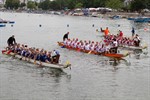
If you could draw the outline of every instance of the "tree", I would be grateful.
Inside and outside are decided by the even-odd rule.
[[[83,4],[81,3],[77,3],[75,6],[75,8],[82,8],[83,6]]]
[[[55,1],[51,1],[50,4],[50,9],[57,10],[59,10],[60,9],[59,4]]]
[[[44,10],[48,10],[50,7],[50,1],[48,0],[46,0],[40,3],[39,4],[39,8],[42,8]]]
[[[74,9],[75,7],[76,2],[72,0],[66,0],[66,6],[70,9]]]
[[[146,2],[150,1],[148,0],[133,0],[131,3],[130,7],[131,11],[136,11],[141,12],[142,9],[146,8]]]
[[[36,9],[36,2],[30,1],[28,1],[27,4],[27,8],[32,9]]]
[[[107,7],[119,10],[120,9],[123,7],[123,2],[120,0],[109,0],[107,1],[106,2],[106,7]]]
[[[20,6],[22,8],[26,6],[26,4],[25,3],[21,3]]]
[[[146,0],[146,8],[149,9],[150,9],[150,0]]]
[[[105,2],[109,0],[94,0],[94,7],[104,7],[105,6]]]
[[[5,5],[6,8],[9,9],[7,8],[12,9],[18,9],[18,8],[20,5],[20,0],[6,0]]]

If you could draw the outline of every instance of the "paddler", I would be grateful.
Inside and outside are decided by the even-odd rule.
[[[115,37],[113,40],[113,46],[110,50],[111,53],[117,53],[118,47],[118,43]]]
[[[134,45],[138,47],[140,46],[140,39],[138,35],[137,33],[134,39]]]
[[[123,33],[120,29],[119,31],[119,36],[122,37],[123,37]]]
[[[131,33],[132,31],[132,37],[134,37],[135,33],[135,31],[133,27],[132,28]]]
[[[104,31],[105,35],[108,35],[110,33],[108,27],[106,27],[106,29]]]
[[[109,30],[107,26],[105,30],[104,31],[101,27],[101,32],[104,32],[105,36],[109,35],[110,31],[109,33]]]
[[[50,62],[58,64],[59,62],[60,55],[58,51],[57,50],[53,50],[52,55],[52,61]]]

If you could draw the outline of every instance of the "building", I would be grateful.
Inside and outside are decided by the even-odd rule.
[[[129,5],[131,1],[134,1],[132,0],[125,0],[124,3],[125,6],[128,6]]]
[[[4,4],[5,2],[5,0],[0,0],[0,4]]]
[[[5,3],[5,0],[0,0],[0,8],[4,8],[3,7]]]

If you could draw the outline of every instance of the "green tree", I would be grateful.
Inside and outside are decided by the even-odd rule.
[[[25,3],[21,3],[20,6],[22,8],[26,6],[26,4]]]
[[[18,8],[20,5],[20,0],[6,0],[4,7],[5,6],[8,10],[8,8],[11,9],[18,9]]]
[[[42,8],[44,10],[48,10],[50,7],[50,1],[48,0],[46,0],[40,3],[39,4],[39,8]]]
[[[120,9],[123,7],[123,2],[120,0],[108,0],[106,3],[106,7],[107,7],[119,10]]]
[[[32,9],[36,9],[37,6],[36,2],[30,1],[28,1],[27,4],[27,8]]]
[[[94,7],[104,7],[105,6],[105,2],[108,0],[94,0]]]
[[[83,6],[83,4],[81,3],[77,3],[75,6],[75,8],[82,8]]]
[[[150,0],[148,0],[144,1],[146,2],[146,8],[149,9],[150,9]]]
[[[131,11],[136,11],[141,12],[142,9],[146,8],[146,4],[147,0],[133,0],[131,3],[130,7]]]

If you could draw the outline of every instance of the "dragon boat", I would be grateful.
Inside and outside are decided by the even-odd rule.
[[[126,54],[112,53],[101,53],[94,51],[89,50],[85,50],[77,48],[72,48],[74,47],[67,46],[62,42],[57,42],[59,46],[60,46],[67,49],[76,51],[90,54],[99,55],[108,57],[113,58],[120,60],[124,58],[122,57],[125,57],[129,55],[128,51]]]
[[[34,59],[26,60],[23,56],[23,58],[21,56],[10,51],[4,50],[2,50],[2,54],[13,57],[14,58],[24,61],[26,61],[26,62],[38,65],[40,65],[40,61],[36,61],[36,63]],[[58,69],[63,71],[65,69],[69,67],[70,68],[71,68],[71,64],[68,62],[65,64],[60,64],[50,63],[42,62],[42,65],[40,66],[44,67],[53,68],[54,69]],[[20,59],[21,57],[22,59]]]

